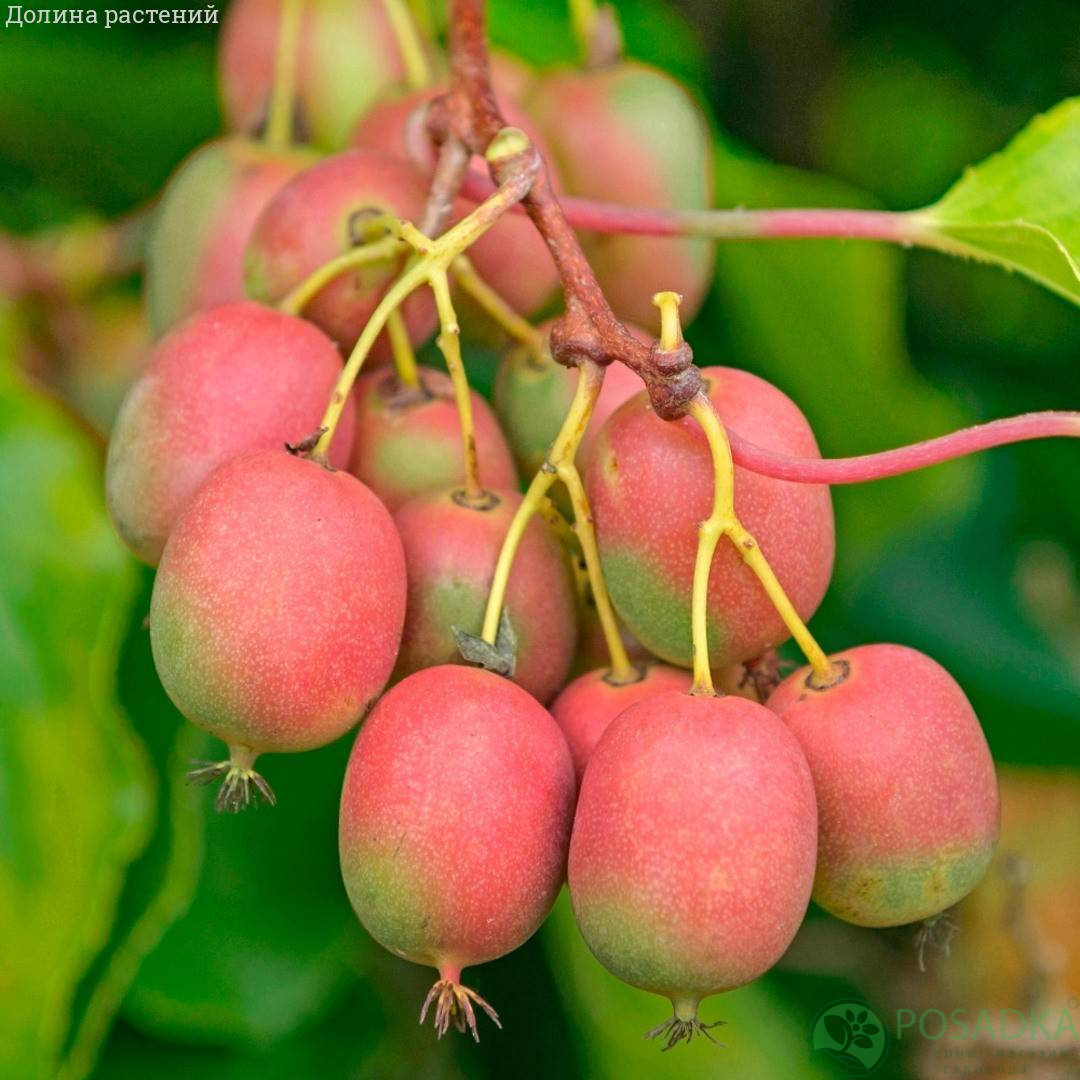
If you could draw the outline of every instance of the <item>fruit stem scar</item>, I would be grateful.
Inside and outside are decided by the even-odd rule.
[[[293,134],[293,113],[296,94],[296,81],[300,31],[304,0],[283,0],[278,27],[278,36],[275,55],[274,74],[265,135],[265,144],[272,150],[288,150],[292,144]]]
[[[432,75],[425,48],[415,21],[404,0],[383,0],[383,5],[397,43],[405,69],[405,80],[408,87],[413,90],[421,89],[431,84]]]
[[[713,691],[709,660],[707,634],[707,600],[709,575],[716,546],[721,536],[727,536],[739,552],[744,562],[757,577],[783,622],[809,661],[817,678],[824,681],[831,678],[833,666],[794,607],[759,546],[737,517],[734,504],[734,466],[727,434],[709,398],[701,393],[690,403],[688,411],[700,426],[708,442],[714,470],[713,508],[709,518],[699,526],[699,540],[694,571],[691,612],[694,681],[691,692],[701,694]]]

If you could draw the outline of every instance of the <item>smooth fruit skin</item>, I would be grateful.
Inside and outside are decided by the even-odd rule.
[[[297,55],[295,121],[298,136],[332,150],[344,147],[353,126],[384,89],[403,80],[407,72],[382,0],[309,0],[302,11]],[[226,123],[231,130],[253,134],[265,125],[274,76],[281,11],[281,0],[232,0],[223,24],[218,57],[219,86]]]
[[[543,362],[524,346],[515,346],[509,350],[500,362],[494,383],[492,401],[522,473],[528,477],[539,469],[570,407],[578,382],[578,369],[565,367],[547,355]],[[579,463],[587,460],[590,447],[609,416],[624,402],[642,390],[642,379],[622,363],[613,363],[607,367],[603,384],[578,453]],[[653,340],[647,333],[631,324],[626,328],[641,342],[651,344]]]
[[[568,882],[574,913],[585,940],[598,960],[624,982],[673,999],[678,1019],[691,1020],[701,998],[746,984],[773,966],[790,943],[805,914],[810,895],[816,851],[816,804],[810,772],[796,739],[765,707],[735,697],[698,697],[670,691],[649,697],[623,712],[609,725],[592,754],[581,785],[569,855]]]
[[[318,427],[343,365],[334,344],[313,325],[248,300],[214,307],[190,317],[158,342],[146,367],[127,394],[114,425],[106,466],[106,498],[117,531],[137,556],[155,566],[180,510],[217,466],[249,450],[282,448],[286,442],[298,442]],[[354,411],[347,408],[331,445],[331,463],[340,468],[347,464],[353,437]]]
[[[456,983],[461,968],[495,959],[517,948],[534,933],[548,913],[563,882],[575,787],[571,757],[557,726],[545,709],[521,689],[489,671],[442,665],[416,673],[390,690],[378,703],[358,735],[346,772],[341,804],[339,839],[342,873],[352,905],[365,928],[383,947],[410,961],[435,967]]]
[[[522,104],[546,134],[570,195],[630,205],[697,210],[709,207],[712,193],[711,140],[707,123],[696,104],[675,80],[658,70],[636,62],[622,62],[588,71],[570,70],[548,72],[539,80]],[[582,239],[590,261],[613,308],[622,317],[649,325],[656,315],[650,297],[659,290],[673,290],[683,295],[682,316],[688,322],[700,308],[712,275],[712,244],[697,239],[584,234]]]
[[[396,511],[395,520],[404,545],[408,575],[408,610],[395,674],[398,678],[425,667],[461,662],[452,627],[478,636],[500,547],[521,498],[516,492],[492,490],[488,507],[474,508],[462,502],[460,490],[452,489],[417,497]],[[517,659],[513,680],[545,704],[566,681],[577,640],[575,596],[568,561],[560,543],[543,520],[534,516],[521,539],[507,587],[505,613],[517,638]]]
[[[880,927],[907,924],[938,914],[967,895],[982,878],[992,857],[998,833],[999,797],[993,761],[976,715],[960,687],[939,664],[918,651],[899,645],[871,644],[834,654],[832,660],[848,666],[845,678],[821,691],[807,683],[809,668],[794,673],[775,690],[767,704],[784,721],[802,746],[814,776],[820,815],[820,846],[814,900],[834,915],[858,925]]]
[[[526,214],[508,213],[469,249],[468,255],[478,273],[521,314],[532,314],[553,298],[559,283],[557,270],[544,241]],[[363,116],[352,137],[352,145],[395,155],[405,155],[404,134],[407,124],[420,106],[438,95],[441,91],[426,89],[388,95]],[[537,126],[499,86],[496,78],[500,107],[507,124],[523,129],[536,144],[550,166],[550,177],[556,192],[563,188],[557,167]],[[454,205],[453,219],[458,221],[474,208],[475,204],[459,198]],[[473,156],[471,169],[487,176],[487,166],[481,156]]]
[[[193,312],[245,297],[244,253],[254,222],[275,193],[289,180],[314,160],[305,150],[274,151],[247,139],[235,137],[215,140],[197,149],[181,164],[166,185],[148,238],[145,284],[147,306],[153,330],[159,334]]]
[[[161,681],[173,702],[189,720],[234,747],[271,752],[300,751],[322,746],[352,728],[386,685],[396,655],[405,611],[405,571],[402,547],[388,511],[360,481],[280,449],[247,454],[220,467],[202,486],[177,521],[161,559],[151,600],[150,631],[154,658]]]
[[[367,484],[392,511],[417,495],[462,484],[465,476],[464,455],[459,418],[450,377],[437,369],[419,367],[420,388],[403,387],[393,372],[381,370],[364,375],[356,382],[356,431],[349,470]],[[475,438],[481,481],[495,489],[516,489],[517,474],[508,445],[486,400],[471,391]]]
[[[586,472],[586,484],[595,517],[600,552],[613,602],[630,629],[653,654],[685,667],[691,664],[690,604],[698,524],[709,516],[712,503],[712,464],[705,438],[691,417],[668,423],[655,417],[643,392],[620,406],[597,436]],[[737,467],[735,471],[735,507],[741,521],[756,539],[800,615],[807,620],[819,605],[830,581],[835,545],[833,512],[828,488],[767,479]],[[708,601],[709,655],[714,669],[754,658],[789,635],[756,577],[729,542],[723,539],[717,548],[710,577]],[[818,456],[818,447],[806,419],[792,401],[777,388],[748,372],[713,366],[703,370],[711,400],[724,424],[756,444],[793,456]]]
[[[371,150],[348,150],[332,156],[303,171],[279,191],[256,222],[246,253],[247,287],[253,298],[276,304],[320,266],[372,238],[365,234],[365,221],[384,212],[416,223],[423,212],[427,189],[421,177],[403,160]],[[400,270],[400,262],[382,260],[341,275],[325,286],[306,306],[303,315],[324,329],[343,349],[351,349],[385,291]],[[419,343],[433,331],[437,319],[429,290],[420,289],[402,308],[412,341]]]
[[[634,681],[623,683],[611,682],[611,668],[594,669],[576,678],[562,690],[551,704],[551,712],[566,737],[574,762],[576,776],[579,784],[597,742],[614,719],[632,705],[654,695],[671,691],[688,693],[692,680],[688,671],[659,664],[651,664],[640,667]]]

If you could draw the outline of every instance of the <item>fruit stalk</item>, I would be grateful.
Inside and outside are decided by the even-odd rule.
[[[390,312],[397,309],[414,290],[444,273],[455,257],[463,252],[495,223],[507,209],[521,199],[531,183],[535,165],[516,153],[517,165],[497,192],[439,238],[432,240],[407,223],[399,223],[396,227],[397,236],[411,245],[419,256],[390,287],[367,322],[343,369],[340,379],[332,394],[321,424],[322,433],[311,452],[314,459],[323,460],[353,385],[362,365],[387,321]]]
[[[546,360],[543,334],[509,305],[498,292],[489,285],[477,272],[467,256],[461,255],[454,262],[452,268],[455,282],[503,331],[526,347],[541,364]]]
[[[274,77],[265,136],[266,146],[275,151],[288,150],[292,144],[293,132],[293,111],[296,93],[296,71],[298,59],[300,31],[304,0],[282,0],[275,63]]]
[[[708,397],[703,393],[690,403],[688,412],[700,426],[708,442],[714,466],[714,502],[711,514],[700,526],[698,551],[694,571],[692,602],[692,626],[694,682],[690,693],[709,694],[714,692],[708,657],[707,624],[707,598],[709,574],[715,549],[720,538],[726,536],[761,583],[773,605],[810,663],[817,678],[824,682],[831,678],[831,663],[797,612],[754,538],[739,521],[734,508],[734,464],[726,432]]]
[[[387,321],[387,333],[390,340],[396,375],[399,383],[404,387],[415,389],[419,388],[420,382],[416,359],[405,322],[400,309],[396,309],[389,314]]]
[[[405,68],[407,86],[411,89],[421,89],[429,85],[432,80],[431,69],[417,25],[403,0],[383,0],[384,8],[397,42]]]
[[[504,538],[489,593],[481,635],[485,641],[495,644],[510,572],[518,546],[530,519],[542,506],[551,487],[560,475],[560,469],[573,468],[574,457],[586,429],[604,380],[605,369],[583,358],[575,394],[561,428],[553,443],[543,464],[534,476]],[[577,523],[586,522],[585,531],[591,533],[591,517],[587,510]],[[600,591],[606,600],[606,591],[600,577]]]
[[[987,449],[1019,442],[1052,437],[1080,437],[1080,412],[1060,411],[1042,411],[1005,418],[966,428],[941,436],[886,451],[844,458],[803,458],[786,456],[758,446],[744,439],[734,431],[727,431],[734,461],[739,466],[768,477],[808,484],[845,484],[872,481],[923,469]]]
[[[435,298],[440,321],[440,330],[437,343],[446,363],[453,385],[463,448],[464,476],[464,491],[466,502],[478,503],[484,497],[484,488],[480,478],[470,390],[461,351],[459,326],[451,297],[447,275],[445,271],[431,275],[430,282]]]

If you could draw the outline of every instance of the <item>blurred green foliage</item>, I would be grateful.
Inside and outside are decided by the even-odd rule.
[[[563,900],[536,942],[474,976],[507,1025],[475,1046],[416,1030],[415,1014],[429,975],[374,948],[353,920],[337,875],[336,800],[347,743],[266,765],[282,804],[239,820],[215,818],[205,795],[181,784],[185,761],[213,752],[168,704],[153,671],[144,627],[149,587],[112,538],[100,499],[100,448],[60,406],[13,372],[26,322],[5,310],[0,321],[0,1048],[0,1076],[116,1078],[483,1077],[810,1076],[804,1038],[816,1010],[841,994],[873,992],[862,965],[814,944],[836,926],[815,912],[796,958],[752,987],[707,1004],[708,1018],[725,1017],[724,1052],[703,1044],[662,1057],[638,1036],[664,1016],[665,1003],[622,986],[590,960]],[[668,68],[689,84],[716,121],[716,205],[846,205],[912,208],[937,199],[965,167],[1003,145],[1030,117],[1080,89],[1080,8],[1067,0],[1033,0],[1028,5],[940,5],[921,0],[733,0],[628,0],[619,6],[629,53]],[[739,365],[769,377],[801,402],[827,454],[863,453],[1023,409],[1080,406],[1080,314],[1062,300],[1002,271],[867,244],[820,241],[720,246],[714,294],[688,334],[701,362]],[[889,638],[924,648],[952,670],[970,694],[1000,761],[1080,765],[1080,581],[1080,445],[1015,446],[913,476],[835,492],[840,540],[836,583],[814,625],[827,648]],[[0,227],[25,232],[89,213],[115,215],[149,200],[184,154],[217,132],[212,27],[42,27],[0,33]],[[539,65],[575,59],[562,0],[490,3],[493,40]],[[854,939],[867,958],[910,949],[909,940],[861,931]],[[905,1075],[899,1055],[879,1075]]]

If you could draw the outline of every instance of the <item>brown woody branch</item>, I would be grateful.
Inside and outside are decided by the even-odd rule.
[[[547,170],[542,161],[532,185],[522,204],[548,247],[560,275],[567,309],[551,330],[551,350],[556,361],[575,367],[583,357],[603,366],[619,360],[643,378],[656,414],[667,420],[684,416],[688,404],[703,386],[688,344],[667,352],[638,342],[614,315],[552,188]],[[448,140],[457,139],[472,153],[482,155],[505,124],[492,88],[486,40],[483,0],[452,0],[450,30],[451,91],[428,108],[427,127],[433,141],[444,147]],[[499,186],[524,167],[535,168],[536,151],[489,163],[492,180]],[[444,189],[436,197],[447,202]]]

